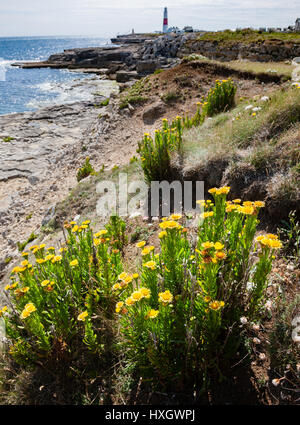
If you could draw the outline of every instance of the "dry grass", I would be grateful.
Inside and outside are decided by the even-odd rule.
[[[281,76],[285,76],[290,78],[294,67],[293,65],[282,62],[254,62],[243,60],[239,60],[235,61],[232,61],[227,65],[237,70],[252,72],[256,74],[263,73],[280,75]]]

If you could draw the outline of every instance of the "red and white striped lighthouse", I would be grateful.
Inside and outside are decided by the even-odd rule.
[[[168,30],[168,11],[166,6],[164,9],[163,27],[163,33],[166,33]]]

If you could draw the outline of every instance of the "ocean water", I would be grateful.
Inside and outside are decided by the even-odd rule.
[[[78,82],[84,79],[87,80],[92,78],[90,74],[71,72],[66,70],[46,69],[22,69],[10,66],[15,62],[27,61],[31,62],[45,60],[52,54],[61,52],[66,49],[85,47],[104,46],[110,41],[102,38],[64,37],[13,37],[8,38],[0,38],[0,115],[29,111],[33,111],[41,107],[83,100],[89,100],[91,96],[91,92],[83,88]]]

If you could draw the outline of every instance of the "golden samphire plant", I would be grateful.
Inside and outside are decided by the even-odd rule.
[[[196,383],[204,379],[211,369],[221,371],[228,358],[236,355],[241,342],[240,317],[253,321],[260,319],[265,301],[265,291],[274,253],[282,245],[276,235],[268,234],[255,237],[260,209],[264,207],[264,202],[243,202],[239,199],[225,201],[230,187],[209,189],[214,200],[197,201],[203,208],[197,231],[184,227],[184,217],[177,213],[162,219],[158,236],[160,244],[159,250],[143,241],[136,244],[141,251],[141,261],[139,269],[134,274],[125,273],[115,235],[124,233],[124,226],[115,220],[103,230],[93,233],[88,221],[78,224],[74,222],[65,224],[67,242],[57,251],[52,247],[34,246],[22,254],[23,262],[12,270],[11,281],[5,288],[9,303],[0,310],[6,324],[8,352],[17,363],[24,365],[40,362],[48,366],[63,359],[68,362],[89,357],[99,359],[108,348],[105,328],[107,320],[121,331],[114,344],[110,341],[109,347],[128,361],[134,363],[141,375],[157,383],[182,385],[186,381]]]
[[[258,221],[257,216],[264,203],[260,201],[242,203],[238,198],[231,202],[225,200],[230,187],[209,190],[215,201],[198,201],[204,208],[197,234],[196,244],[191,244],[188,229],[182,226],[183,218],[178,214],[174,214],[160,223],[160,250],[156,253],[153,246],[147,246],[144,241],[138,243],[142,258],[139,273],[138,285],[123,285],[128,276],[125,272],[119,276],[120,283],[114,288],[120,297],[115,310],[119,316],[126,352],[137,365],[142,375],[156,382],[175,385],[188,381],[197,382],[203,380],[211,369],[221,371],[227,359],[236,355],[241,341],[240,319],[245,316],[250,321],[259,318],[265,299],[265,291],[274,253],[282,245],[276,235],[268,234],[254,239]]]

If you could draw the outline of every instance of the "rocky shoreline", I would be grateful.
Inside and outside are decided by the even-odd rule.
[[[177,56],[180,50],[188,40],[195,38],[196,34],[169,34],[155,37],[151,36],[153,35],[138,38],[134,37],[112,39],[117,45],[106,46],[101,47],[69,49],[61,53],[51,55],[46,61],[39,62],[19,63],[14,63],[13,66],[18,66],[24,68],[50,68],[76,70],[91,69],[96,72],[106,75],[108,79],[113,79],[120,83],[141,78],[152,73],[157,69],[162,69],[171,67],[177,64],[179,60]]]
[[[104,82],[98,77],[93,77],[99,79],[92,84],[96,92],[89,101],[83,101],[45,107],[33,112],[27,112],[0,116],[0,265],[0,271],[6,265],[5,260],[18,253],[16,242],[25,241],[31,231],[44,224],[49,211],[58,201],[68,194],[69,190],[76,184],[76,171],[86,156],[84,145],[89,138],[91,129],[101,114],[105,115],[106,107],[101,105],[103,101],[118,92],[118,84],[111,82]],[[84,80],[79,83],[86,87]]]

